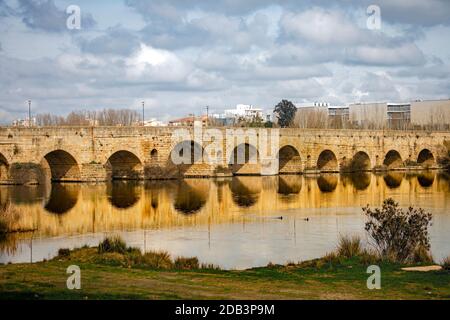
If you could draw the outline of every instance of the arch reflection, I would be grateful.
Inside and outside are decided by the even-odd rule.
[[[344,174],[343,173],[342,178],[345,182],[349,182],[354,186],[356,190],[362,191],[367,189],[370,185],[371,181],[371,174],[364,172],[353,172],[355,173],[348,174]]]
[[[64,214],[68,212],[73,208],[74,208],[78,201],[78,197],[80,190],[80,185],[76,184],[69,184],[53,183],[51,186],[50,196],[44,207],[46,211],[56,214]]]
[[[282,176],[284,177],[279,176],[278,179],[278,194],[282,195],[284,197],[282,198],[290,197],[294,196],[300,193],[302,185],[302,181],[300,176]]]
[[[389,173],[385,174],[383,178],[388,188],[393,189],[400,187],[401,184],[404,177],[404,173],[398,172],[391,172]]]
[[[336,188],[338,183],[338,177],[335,175],[320,175],[317,180],[317,183],[320,190],[321,191],[325,193],[333,192]]]
[[[433,172],[425,172],[427,173],[422,173],[417,176],[417,178],[419,185],[425,188],[431,187],[433,185],[435,178],[435,176]]]
[[[261,191],[261,180],[256,177],[250,177],[242,178],[234,177],[231,182],[231,189],[233,202],[240,207],[248,208],[254,206],[258,202]]]
[[[129,181],[117,180],[111,182],[107,184],[107,197],[112,206],[119,209],[127,209],[132,207],[140,200],[139,191],[140,184],[135,181]]]
[[[190,215],[194,214],[198,212],[205,206],[209,192],[208,181],[204,180],[186,181],[182,180],[178,181],[178,185],[176,191],[174,202],[174,206],[175,210],[181,213],[186,215]]]

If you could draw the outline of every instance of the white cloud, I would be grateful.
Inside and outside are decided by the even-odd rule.
[[[349,45],[361,42],[364,38],[361,30],[353,23],[345,15],[338,11],[330,11],[320,8],[315,8],[297,14],[291,13],[287,13],[282,16],[280,23],[284,32],[287,37],[293,37],[297,39],[302,39],[314,43],[322,45]]]
[[[282,98],[297,100],[321,100],[333,103],[345,103],[360,99],[391,100],[413,98],[436,98],[447,96],[449,91],[450,46],[443,40],[450,37],[448,15],[450,2],[435,0],[425,3],[421,1],[380,0],[383,22],[381,31],[371,31],[365,28],[366,9],[371,0],[348,0],[339,2],[283,0],[216,1],[168,0],[162,4],[143,0],[126,0],[127,6],[118,2],[107,18],[103,17],[95,29],[72,32],[57,32],[58,25],[42,16],[45,6],[34,12],[34,6],[28,6],[29,10],[17,14],[10,10],[0,10],[0,70],[0,111],[3,119],[11,119],[7,115],[22,114],[26,108],[24,101],[31,98],[39,112],[63,113],[80,108],[139,108],[139,101],[148,101],[153,106],[150,116],[168,118],[194,112],[198,115],[205,104],[218,111],[240,103],[250,103],[269,110]],[[105,4],[94,4],[85,8],[96,18],[105,14]],[[24,14],[28,17],[27,24],[23,23]],[[127,13],[119,17],[122,8]],[[55,1],[58,11],[61,3]]]
[[[140,48],[138,51],[125,61],[127,78],[131,80],[140,80],[160,82],[169,82],[180,81],[186,77],[191,68],[176,55],[170,51],[153,48],[142,43]]]
[[[348,49],[346,52],[347,57],[347,61],[352,62],[373,65],[395,66],[410,65],[414,66],[421,65],[425,62],[425,57],[417,46],[411,42],[392,47],[379,47],[366,45]]]

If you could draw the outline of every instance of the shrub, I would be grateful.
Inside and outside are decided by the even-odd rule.
[[[61,257],[66,257],[70,256],[70,249],[66,248],[62,248],[58,250],[58,256]]]
[[[450,256],[446,256],[448,257],[444,258],[441,264],[442,268],[445,270],[450,270]]]
[[[329,252],[331,253],[327,253],[323,258],[324,261],[329,264],[332,264],[338,260],[337,256],[335,252]]]
[[[365,225],[365,229],[372,240],[375,247],[382,258],[400,262],[414,261],[415,255],[419,249],[429,251],[430,247],[428,231],[428,227],[432,219],[432,214],[425,212],[422,208],[416,209],[410,207],[406,211],[400,208],[398,203],[390,198],[383,202],[382,208],[370,209],[368,205],[363,210],[368,219]]]
[[[170,269],[173,267],[173,263],[170,256],[167,252],[164,251],[160,252],[155,252],[151,251],[146,253],[142,256],[141,264],[152,269]]]
[[[361,241],[359,237],[357,236],[350,237],[348,236],[341,236],[339,240],[339,242],[337,250],[337,255],[340,257],[351,258],[360,254],[361,252]]]
[[[125,242],[118,236],[113,236],[115,237],[108,237],[103,240],[99,245],[98,248],[98,252],[101,253],[110,253],[114,252],[123,254],[127,251],[127,247]]]
[[[174,265],[175,269],[182,270],[192,270],[199,269],[199,262],[197,258],[195,257],[189,258],[179,257],[177,258],[176,259]]]
[[[412,258],[412,262],[417,263],[434,263],[433,257],[428,249],[421,246],[418,246],[414,251]]]
[[[360,260],[362,264],[366,265],[370,265],[378,263],[380,259],[376,252],[369,251],[367,250],[363,250],[360,255]]]

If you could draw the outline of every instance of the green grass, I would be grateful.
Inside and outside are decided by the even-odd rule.
[[[200,265],[196,258],[178,258],[174,260],[166,253],[154,253],[142,254],[137,250],[128,249],[123,253],[113,252],[99,253],[98,248],[84,248],[71,251],[50,261],[28,264],[0,265],[0,299],[450,299],[450,271],[446,270],[427,272],[408,272],[400,270],[403,265],[386,261],[377,261],[382,273],[381,290],[368,290],[365,284],[369,275],[365,271],[373,258],[363,251],[348,257],[334,253],[322,258],[296,264],[280,265],[273,265],[241,271],[227,271]],[[78,265],[81,270],[81,290],[67,290],[66,285],[67,276],[66,271],[69,265]]]

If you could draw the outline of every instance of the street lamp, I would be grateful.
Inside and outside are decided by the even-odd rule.
[[[144,121],[145,117],[144,119],[145,115],[145,103],[146,102],[142,101],[142,124],[143,128],[145,126]]]
[[[31,100],[26,101],[28,102],[28,126],[31,127]]]

